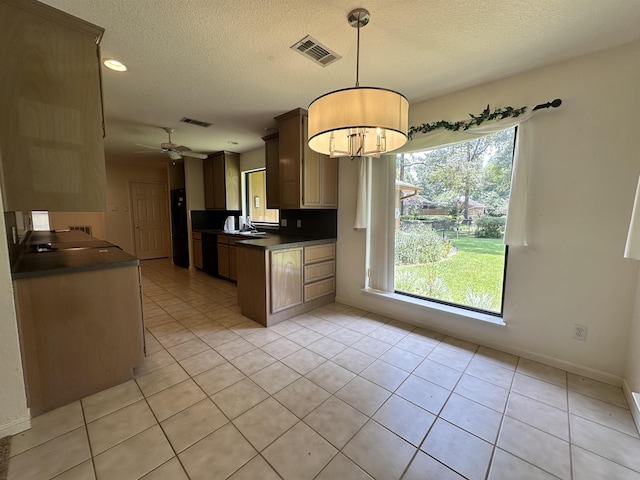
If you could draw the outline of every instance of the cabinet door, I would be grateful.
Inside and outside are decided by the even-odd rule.
[[[303,191],[302,202],[304,207],[322,207],[322,192],[321,188],[322,180],[322,170],[323,156],[307,147],[303,165]]]
[[[39,3],[12,0],[0,2],[0,57],[3,63],[0,78],[0,141],[2,147],[2,187],[5,211],[47,210],[52,211],[106,211],[106,183],[98,44],[104,30],[88,23]]]
[[[272,209],[276,209],[280,207],[279,169],[279,140],[277,134],[275,136],[265,141],[265,155],[266,177],[266,198],[267,208]]]
[[[280,180],[279,191],[280,209],[296,209],[301,207],[301,166],[302,160],[301,137],[302,136],[300,115],[289,117],[279,121],[279,176]]]
[[[194,265],[196,268],[203,269],[203,260],[202,241],[201,239],[193,238],[193,249]]]
[[[225,152],[224,157],[225,187],[225,209],[230,210],[241,210],[241,197],[239,155],[235,153]]]
[[[228,249],[229,255],[229,279],[236,281],[237,279],[237,249],[235,245],[230,245]]]
[[[209,158],[203,160],[203,162],[204,189],[205,201],[205,209],[214,209],[214,200],[213,193],[214,189],[213,172],[213,159]]]
[[[327,156],[322,156],[321,175],[321,206],[325,208],[337,208],[338,202],[338,159]]]
[[[271,283],[270,287],[271,309],[271,313],[276,313],[303,303],[303,252],[302,248],[289,249],[270,251],[270,277]]]
[[[218,253],[218,275],[225,278],[229,278],[230,274],[229,265],[229,246],[219,243],[217,247]]]
[[[213,189],[213,209],[226,209],[225,180],[225,167],[224,154],[213,156],[212,161]]]

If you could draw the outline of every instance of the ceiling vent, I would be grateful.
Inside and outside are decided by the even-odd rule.
[[[315,63],[323,67],[324,67],[342,58],[342,57],[325,46],[321,44],[316,40],[310,36],[307,36],[290,47],[296,51],[297,51],[311,60]]]
[[[187,117],[183,117],[180,121],[181,122],[195,125],[200,126],[206,128],[210,127],[213,124],[206,122],[188,118]]]

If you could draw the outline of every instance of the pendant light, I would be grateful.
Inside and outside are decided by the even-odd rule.
[[[330,92],[314,100],[308,108],[308,143],[310,148],[319,153],[333,157],[348,156],[352,157],[361,156],[380,157],[380,155],[400,148],[407,140],[408,118],[408,101],[402,94],[388,89],[373,87],[359,87],[360,28],[369,24],[370,14],[366,9],[359,8],[351,11],[348,17],[349,25],[357,29],[357,46],[356,79],[355,87]]]

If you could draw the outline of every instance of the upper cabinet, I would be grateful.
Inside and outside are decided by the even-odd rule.
[[[205,194],[205,209],[230,210],[241,210],[240,179],[239,154],[231,152],[221,151],[210,155],[204,162],[203,167]]]
[[[315,208],[337,208],[337,184],[338,172],[337,159],[322,155],[310,149],[307,143],[307,111],[303,109],[297,109],[275,118],[279,126],[279,208],[284,209]]]
[[[104,33],[103,29],[33,0],[1,0],[0,5],[0,57],[2,61],[2,72],[0,78],[0,147],[2,186],[5,211],[49,210],[54,211],[106,211],[106,182],[103,141],[103,126],[99,43]]]
[[[276,209],[280,208],[280,202],[279,149],[279,133],[274,133],[262,138],[265,143],[265,155],[266,177],[266,203],[268,209]]]

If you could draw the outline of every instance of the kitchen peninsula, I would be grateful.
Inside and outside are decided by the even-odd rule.
[[[28,399],[32,416],[53,409],[131,379],[134,367],[144,361],[144,342],[139,260],[111,244],[79,231],[64,232],[29,232],[23,244],[23,250],[13,263],[12,272]]]
[[[334,301],[335,297],[335,238],[316,238],[304,236],[272,234],[262,238],[254,238],[236,242],[238,271],[237,272],[238,300],[242,314],[265,326],[270,326]]]

